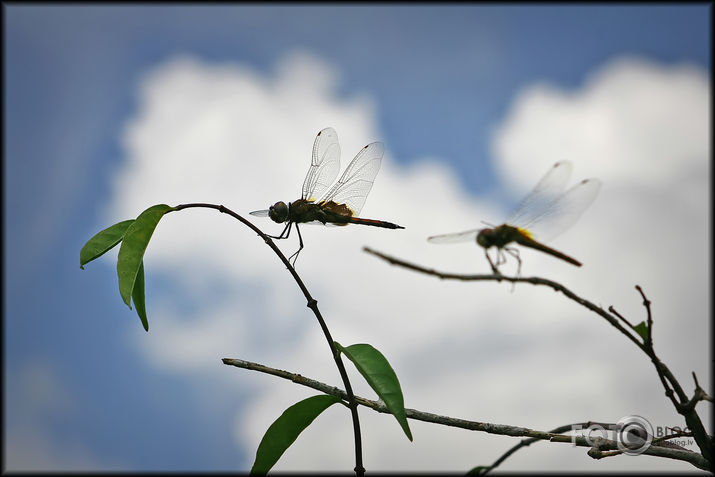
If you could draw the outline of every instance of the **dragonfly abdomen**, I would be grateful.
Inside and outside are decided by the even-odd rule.
[[[523,246],[524,246],[538,250],[556,257],[568,262],[576,266],[583,266],[580,262],[565,254],[545,245],[540,243],[525,235],[521,235],[513,240]]]
[[[393,229],[403,229],[403,227],[393,223],[378,220],[361,218],[352,216],[353,212],[349,207],[344,204],[339,204],[332,201],[324,202],[312,202],[301,199],[290,204],[290,220],[297,223],[316,221],[320,222],[324,224],[328,223],[336,225],[345,225],[352,223],[379,227]]]
[[[391,229],[404,229],[404,227],[396,224],[384,221],[372,219],[368,219],[356,217],[350,217],[348,220],[349,223],[352,223],[379,227]]]

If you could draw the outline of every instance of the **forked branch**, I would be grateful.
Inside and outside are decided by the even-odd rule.
[[[712,400],[705,391],[701,389],[696,380],[696,389],[692,398],[688,398],[682,387],[669,369],[656,355],[653,345],[652,332],[653,322],[651,308],[651,303],[639,285],[635,285],[642,298],[647,315],[646,334],[642,338],[634,326],[611,306],[608,311],[577,295],[561,284],[544,278],[536,277],[509,277],[497,273],[488,275],[480,274],[473,275],[446,273],[431,269],[383,254],[367,247],[363,247],[364,251],[384,260],[393,265],[440,278],[467,281],[505,281],[513,283],[523,282],[538,285],[547,286],[562,293],[568,298],[602,317],[624,335],[648,356],[653,363],[667,395],[673,404],[677,412],[685,418],[687,426],[691,431],[704,459],[708,462],[707,470],[710,470],[710,463],[712,459],[712,438],[707,433],[698,414],[695,410],[695,405],[701,400]],[[628,328],[624,327],[621,322],[625,322]]]

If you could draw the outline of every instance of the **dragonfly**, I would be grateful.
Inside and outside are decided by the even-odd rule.
[[[521,260],[517,249],[507,245],[514,243],[546,253],[576,266],[582,266],[581,262],[561,252],[542,243],[555,237],[571,227],[594,201],[600,189],[601,181],[597,179],[584,179],[564,192],[573,167],[570,161],[556,162],[523,200],[519,203],[514,211],[501,225],[469,230],[463,232],[432,236],[426,240],[433,243],[450,243],[474,241],[483,248],[492,270],[495,274],[499,274],[498,266],[506,262],[505,251],[518,261],[517,275],[521,274]],[[496,264],[487,251],[493,247],[497,249]]]
[[[311,164],[303,184],[301,198],[287,204],[281,200],[267,209],[250,212],[251,215],[270,218],[277,223],[287,223],[279,236],[269,236],[276,239],[287,239],[294,223],[299,237],[299,249],[288,258],[294,258],[293,266],[304,246],[298,223],[311,223],[342,226],[352,223],[391,229],[405,229],[401,226],[390,222],[358,217],[380,168],[384,150],[383,143],[373,142],[361,149],[347,167],[338,181],[331,187],[337,176],[340,169],[340,147],[336,131],[329,127],[320,131],[314,141]]]

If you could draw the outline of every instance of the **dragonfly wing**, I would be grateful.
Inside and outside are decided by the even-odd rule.
[[[269,210],[265,209],[266,210],[259,210],[250,212],[250,215],[261,217],[268,217],[269,215]]]
[[[335,180],[338,174],[340,167],[340,149],[337,134],[333,128],[325,128],[318,133],[313,146],[311,166],[306,176],[302,189],[302,198],[313,201],[322,195]]]
[[[384,150],[383,143],[375,142],[364,147],[355,157],[348,166],[339,180],[327,193],[321,200],[326,202],[331,200],[338,204],[345,204],[352,210],[355,216],[359,214],[380,168]]]
[[[427,241],[434,243],[454,243],[471,241],[474,242],[480,230],[481,229],[472,229],[474,230],[463,231],[465,232],[454,233],[432,236],[427,238]]]
[[[540,220],[545,213],[547,213],[552,204],[563,192],[571,174],[572,168],[571,162],[567,161],[562,161],[556,163],[543,177],[529,193],[517,206],[513,213],[506,219],[505,223],[514,226],[524,228],[529,230],[532,225]]]
[[[536,236],[539,240],[548,241],[570,228],[580,217],[585,210],[592,204],[599,192],[601,185],[601,181],[597,179],[587,179],[580,182],[552,201],[549,207],[543,212],[538,221],[526,228]]]

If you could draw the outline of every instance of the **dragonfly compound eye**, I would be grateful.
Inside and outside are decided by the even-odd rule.
[[[485,232],[485,230],[483,230],[478,233],[476,240],[478,244],[482,247],[487,248],[490,246],[490,241]]]
[[[269,207],[269,217],[274,221],[278,223],[282,223],[288,220],[289,211],[288,207],[284,202],[280,201],[274,205]]]

